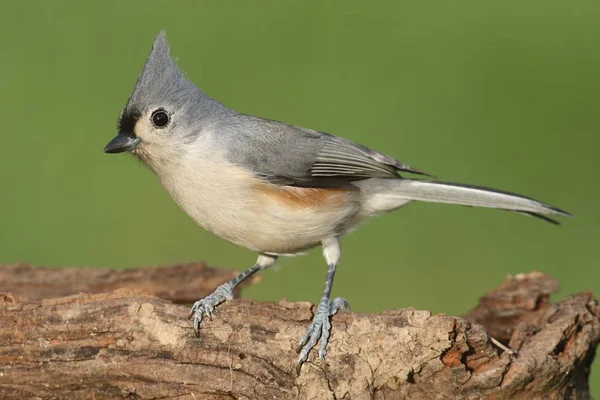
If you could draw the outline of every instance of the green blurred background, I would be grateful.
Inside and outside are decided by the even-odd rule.
[[[444,205],[413,204],[393,214],[372,221],[343,240],[343,255],[333,293],[347,298],[357,312],[371,312],[408,306],[456,315],[472,307],[481,294],[499,284],[506,274],[538,269],[561,280],[561,296],[585,290],[600,291],[598,253],[600,245],[598,139],[600,96],[600,4],[596,1],[409,2],[319,1],[177,1],[109,1],[103,2],[57,1],[6,2],[1,26],[0,107],[3,122],[0,165],[2,192],[0,199],[0,263],[23,262],[49,266],[99,266],[122,267],[205,260],[211,265],[242,270],[254,263],[255,255],[216,238],[198,228],[170,199],[151,172],[126,155],[108,156],[101,149],[116,132],[116,121],[159,30],[165,29],[181,69],[206,93],[238,111],[337,134],[377,149],[446,180],[484,185],[526,194],[570,211],[577,216],[558,227],[516,214]],[[319,301],[326,269],[319,249],[305,256],[280,260],[277,268],[263,272],[263,282],[243,292],[245,296],[274,302],[280,299]],[[600,396],[600,371],[593,370],[593,390]]]

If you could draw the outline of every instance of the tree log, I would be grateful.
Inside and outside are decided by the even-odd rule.
[[[223,399],[477,399],[582,399],[589,398],[588,375],[600,334],[598,302],[588,293],[573,295],[553,304],[548,301],[549,294],[557,288],[556,281],[539,273],[508,277],[503,285],[483,297],[479,305],[464,318],[439,315],[411,309],[392,310],[374,314],[361,314],[343,311],[335,316],[327,355],[328,365],[321,364],[314,350],[298,376],[295,372],[296,353],[294,349],[312,316],[313,306],[308,303],[261,303],[249,300],[236,300],[220,305],[212,320],[203,322],[200,338],[196,338],[187,317],[188,308],[129,288],[106,293],[73,295],[59,298],[33,300],[6,294],[0,296],[0,397],[4,399],[42,398]],[[511,355],[492,344],[484,326],[517,351]]]
[[[42,268],[24,264],[0,265],[0,290],[31,299],[41,299],[66,296],[82,292],[89,293],[103,293],[112,291],[119,288],[134,288],[179,304],[189,304],[209,294],[219,285],[235,277],[239,272],[208,267],[202,262],[191,262],[162,267],[152,267],[121,269],[89,268]],[[259,281],[261,277],[255,275],[234,289],[234,296],[239,298],[239,290],[245,286]]]

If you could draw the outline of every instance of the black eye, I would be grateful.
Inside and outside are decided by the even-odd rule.
[[[163,110],[157,110],[152,113],[152,114],[151,118],[153,123],[156,127],[161,128],[165,126],[169,123],[170,118],[167,112]]]

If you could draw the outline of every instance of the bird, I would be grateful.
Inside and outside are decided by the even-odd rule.
[[[327,268],[324,291],[311,321],[298,343],[296,369],[299,374],[311,350],[319,343],[318,356],[324,363],[331,330],[331,317],[341,309],[350,308],[344,298],[331,298],[332,285],[341,254],[340,239],[359,225],[372,217],[388,213],[415,201],[493,208],[520,213],[558,224],[551,216],[571,216],[566,211],[518,194],[473,185],[445,182],[382,153],[339,136],[237,112],[207,95],[186,77],[171,56],[165,32],[161,31],[157,36],[135,85],[118,119],[118,134],[104,148],[105,153],[128,152],[152,170],[171,197],[199,226],[225,240],[258,253],[257,261],[249,268],[192,305],[190,312],[196,337],[200,335],[200,325],[205,317],[210,317],[218,305],[233,298],[233,288],[257,272],[273,265],[279,257],[297,254],[321,245]]]

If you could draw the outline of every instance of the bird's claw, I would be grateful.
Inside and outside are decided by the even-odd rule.
[[[330,335],[331,325],[330,318],[341,309],[350,309],[349,303],[344,298],[336,298],[332,301],[327,300],[321,301],[311,322],[305,333],[300,340],[296,351],[300,353],[296,366],[296,371],[299,375],[302,364],[306,361],[310,351],[320,339],[320,344],[318,354],[322,362],[325,363],[326,349]]]
[[[194,331],[197,337],[199,336],[199,328],[204,316],[212,320],[212,314],[216,306],[225,301],[233,299],[232,285],[228,282],[227,283],[220,285],[214,292],[200,300],[196,301],[191,307],[188,319],[194,318],[193,323]]]

